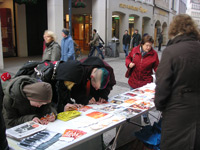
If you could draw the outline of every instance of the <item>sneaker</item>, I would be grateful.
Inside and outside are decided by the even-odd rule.
[[[143,119],[145,124],[149,124],[150,123],[149,118],[148,116],[143,116]]]

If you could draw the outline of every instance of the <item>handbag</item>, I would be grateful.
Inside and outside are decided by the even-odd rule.
[[[132,73],[133,69],[134,68],[129,68],[129,66],[125,74],[126,79],[127,78],[129,78]],[[132,63],[134,60],[135,54],[134,54],[132,59]]]

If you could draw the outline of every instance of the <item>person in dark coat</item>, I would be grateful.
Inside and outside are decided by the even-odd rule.
[[[6,89],[3,102],[3,115],[5,120],[6,128],[9,128],[23,123],[32,120],[38,123],[45,124],[49,123],[48,122],[44,122],[39,119],[44,116],[53,112],[56,116],[56,112],[54,108],[50,106],[50,104],[52,97],[52,88],[50,84],[45,82],[38,82],[37,79],[29,77],[30,76],[18,76],[20,77],[13,78],[8,84],[6,88]],[[55,117],[50,120],[50,121],[54,121]]]
[[[163,30],[159,35],[158,40],[159,46],[158,47],[158,51],[161,51],[161,46],[163,42]]]
[[[135,47],[139,45],[141,40],[141,36],[138,32],[138,29],[135,29],[135,32],[132,37],[133,38],[132,43],[133,47]]]
[[[0,145],[2,150],[9,150],[8,143],[6,137],[5,131],[6,129],[4,119],[2,113],[2,104],[4,95],[1,83],[1,79],[0,81]]]
[[[156,83],[155,104],[156,108],[162,112],[161,139],[161,150],[199,150],[200,148],[200,83],[200,42],[198,41],[200,36],[198,29],[194,21],[190,16],[185,14],[181,14],[174,17],[170,25],[169,29],[169,33],[170,41],[165,49],[164,49],[161,60],[156,73]]]
[[[124,32],[122,43],[123,41],[123,49],[125,53],[125,56],[128,56],[129,47],[131,38],[129,34],[128,35],[128,30],[125,30],[125,34]]]
[[[113,70],[106,62],[102,60],[98,57],[88,57],[86,60],[86,58],[80,61],[72,61],[61,63],[58,67],[57,72],[56,79],[58,82],[57,86],[58,92],[58,96],[59,94],[56,104],[57,102],[58,111],[63,111],[64,108],[66,104],[74,104],[71,100],[72,97],[76,102],[78,104],[87,105],[90,101],[90,103],[94,103],[97,101],[104,102],[108,100],[108,96],[113,87],[116,83],[115,78],[113,71]],[[99,77],[98,73],[99,71],[101,75]],[[94,83],[99,83],[100,84],[96,84]],[[93,81],[98,81],[96,82]]]

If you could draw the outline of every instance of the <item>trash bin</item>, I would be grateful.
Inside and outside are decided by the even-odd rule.
[[[115,37],[113,37],[109,43],[108,41],[108,46],[112,49],[111,53],[106,54],[110,56],[108,57],[119,57],[119,39],[118,39]]]

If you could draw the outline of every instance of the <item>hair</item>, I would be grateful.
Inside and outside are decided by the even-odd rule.
[[[98,31],[95,29],[92,30],[96,33]]]
[[[141,45],[143,45],[147,42],[152,43],[154,43],[154,41],[152,37],[153,36],[147,35],[145,36],[143,36],[141,41]]]
[[[174,16],[172,22],[170,24],[168,33],[169,37],[169,38],[173,38],[175,36],[179,34],[184,34],[188,35],[192,34],[196,36],[196,38],[198,38],[199,40],[200,37],[197,25],[195,22],[189,15],[185,14],[182,14]]]
[[[44,35],[46,34],[47,35],[51,37],[52,37],[53,41],[57,40],[56,39],[56,37],[53,31],[47,30],[45,30]]]
[[[125,32],[128,32],[128,30],[125,30]]]
[[[100,81],[100,89],[102,89],[106,88],[106,87],[108,83],[110,78],[110,74],[109,71],[104,68],[98,68],[95,73],[96,73],[96,81]]]
[[[138,32],[138,29],[136,29],[134,30]]]
[[[69,34],[69,29],[63,28],[62,31],[64,34],[68,36]]]

